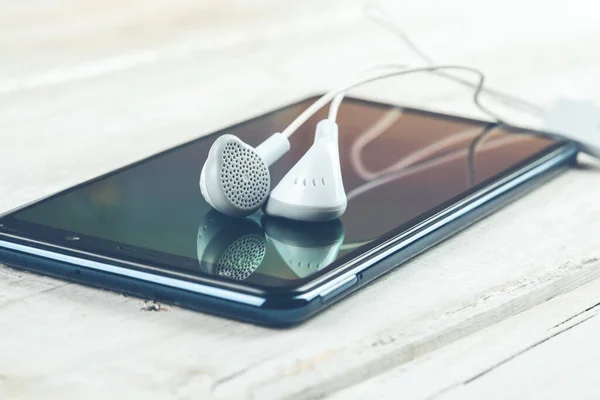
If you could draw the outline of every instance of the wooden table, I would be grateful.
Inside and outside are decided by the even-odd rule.
[[[596,165],[570,171],[435,248],[300,327],[284,331],[263,328],[167,306],[153,313],[141,300],[0,266],[0,399],[84,399],[322,398],[372,398],[439,399],[462,398],[598,398],[599,392],[600,272],[600,171]],[[216,129],[325,88],[375,61],[417,62],[401,44],[361,15],[363,1],[335,0],[283,2],[274,0],[168,1],[0,0],[0,212]],[[419,44],[440,60],[476,65],[488,73],[492,85],[544,105],[563,92],[600,100],[600,28],[592,0],[552,4],[543,0],[494,2],[422,0],[418,2],[388,2],[387,7]],[[464,88],[426,76],[377,83],[356,93],[448,112],[477,115]],[[504,110],[513,120],[534,123],[515,111]]]

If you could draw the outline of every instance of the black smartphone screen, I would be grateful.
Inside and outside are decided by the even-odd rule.
[[[217,136],[211,135],[188,143],[69,190],[22,209],[1,219],[4,229],[26,233],[30,236],[103,255],[146,262],[190,274],[209,275],[218,279],[239,281],[259,287],[286,287],[308,279],[341,257],[362,249],[391,230],[408,223],[416,223],[442,207],[460,199],[506,174],[520,164],[556,146],[556,141],[526,132],[517,132],[499,125],[352,99],[348,99],[341,107],[338,118],[343,179],[348,198],[347,211],[340,220],[323,223],[303,223],[268,217],[260,213],[245,219],[229,218],[214,211],[202,198],[199,187],[200,172],[210,146]],[[310,99],[218,132],[236,135],[254,147],[275,132],[281,131],[315,99]],[[291,137],[291,151],[270,168],[274,186],[312,144],[316,123],[327,116],[324,109]]]

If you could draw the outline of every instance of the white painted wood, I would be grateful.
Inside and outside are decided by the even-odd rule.
[[[599,256],[595,222],[600,217],[600,175],[595,169],[571,171],[410,263],[303,326],[287,331],[269,330],[171,307],[162,312],[141,311],[149,307],[139,300],[0,267],[0,398],[247,398],[308,398],[326,395],[428,357],[448,345],[599,277]],[[66,0],[50,3],[32,0],[31,4],[7,1],[0,4],[0,80],[0,211],[8,209],[184,141],[321,89],[363,66],[392,57],[412,59],[407,51],[360,16],[361,1],[296,2],[292,5],[272,1],[207,3],[143,1],[82,3]],[[564,88],[598,99],[597,86],[590,84],[600,59],[590,51],[600,31],[593,14],[584,12],[586,1],[574,1],[566,24],[563,8],[540,1],[510,1],[494,6],[464,0],[453,2],[451,10],[441,2],[425,1],[416,3],[390,2],[391,9],[423,45],[439,58],[475,63],[489,72],[495,85],[545,104]],[[464,90],[435,80],[419,78],[376,85],[359,92],[390,100],[470,114],[475,113]],[[545,6],[545,15],[532,26],[532,12]]]
[[[562,399],[566,398],[589,399],[597,399],[600,392],[600,381],[597,375],[597,368],[600,362],[600,350],[597,345],[600,318],[590,317],[591,319],[532,349],[505,365],[500,366],[484,376],[441,397],[449,399],[512,398],[545,399]]]
[[[552,299],[538,306],[451,344],[414,361],[367,381],[337,393],[330,399],[389,398],[468,399],[519,398],[536,399],[597,398],[600,388],[600,382],[596,377],[600,354],[596,345],[599,328],[600,281],[598,279],[573,291]]]

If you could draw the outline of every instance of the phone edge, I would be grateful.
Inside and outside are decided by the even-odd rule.
[[[291,326],[302,322],[401,265],[429,248],[464,229],[564,170],[577,158],[578,146],[573,143],[566,143],[547,156],[543,162],[531,168],[523,168],[519,174],[499,188],[499,192],[467,212],[462,208],[454,211],[447,222],[416,239],[412,236],[395,244],[403,251],[389,250],[384,257],[373,254],[359,265],[359,270],[349,270],[332,280],[316,286],[311,292],[269,299],[224,289],[225,296],[213,296],[184,288],[167,286],[161,283],[146,281],[101,270],[87,268],[55,259],[44,258],[27,252],[8,248],[6,240],[0,240],[0,260],[6,260],[8,266],[112,291],[130,294],[137,297],[162,301],[203,312],[267,326]],[[56,258],[64,254],[55,253]],[[32,247],[28,251],[39,250]],[[411,238],[411,243],[405,244]],[[375,256],[380,257],[374,261]]]

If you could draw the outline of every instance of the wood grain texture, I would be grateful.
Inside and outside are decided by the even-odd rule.
[[[559,365],[538,374],[538,381],[523,379],[520,371],[543,365],[543,359],[557,351],[549,339],[547,351],[529,355],[512,369],[512,362],[465,387],[460,383],[544,337],[544,329],[559,319],[568,320],[594,301],[600,273],[600,248],[595,221],[600,220],[600,172],[594,167],[569,171],[534,192],[432,250],[302,326],[288,331],[270,330],[171,307],[154,311],[140,300],[0,267],[0,399],[128,398],[161,399],[216,398],[312,398],[331,395],[343,398],[374,393],[402,393],[411,398],[493,395],[495,385],[518,383],[514,394],[528,396],[562,370]],[[362,1],[253,2],[123,1],[88,2],[31,0],[27,2],[0,1],[0,207],[3,211],[169,147],[325,88],[377,60],[415,60],[401,45],[361,17]],[[510,1],[494,6],[463,0],[451,4],[430,0],[414,3],[389,2],[389,7],[423,46],[439,59],[472,63],[488,71],[495,86],[545,104],[563,90],[600,100],[595,72],[600,64],[600,55],[589,51],[597,42],[600,30],[585,1],[573,1],[568,10],[539,1]],[[467,114],[476,114],[464,89],[427,77],[373,85],[358,93],[402,103]],[[579,335],[559,344],[568,348],[594,340],[585,323]],[[526,120],[521,114],[505,110],[516,121]],[[565,364],[577,368],[578,357],[570,357]],[[598,365],[594,352],[583,360]],[[545,17],[532,19],[542,6]],[[525,333],[517,335],[522,322]]]
[[[400,397],[437,399],[470,398],[524,398],[533,399],[564,398],[597,398],[598,380],[593,376],[598,360],[597,346],[589,346],[597,335],[600,298],[600,281],[596,280],[569,293],[552,299],[536,307],[476,333],[414,361],[335,395],[333,399],[362,398],[373,395],[378,398],[396,398]]]

